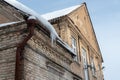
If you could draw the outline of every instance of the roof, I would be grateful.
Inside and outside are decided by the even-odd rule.
[[[60,17],[64,16],[70,13],[80,7],[82,5],[74,5],[76,6],[69,7],[61,10],[55,11],[41,15],[43,17],[47,20],[49,20]]]
[[[19,10],[23,12],[22,13],[36,17],[36,18],[40,25],[42,25],[47,29],[50,31],[51,38],[52,40],[58,38],[59,37],[57,33],[54,28],[47,20],[40,16],[40,14],[39,14],[33,10],[26,6],[16,0],[3,0],[6,2]]]
[[[56,42],[57,40],[64,48],[65,46],[65,50],[66,49],[71,53],[73,54],[71,55],[75,55],[72,48],[69,46],[64,42],[63,41],[58,35],[54,28],[47,20],[42,17],[37,13],[33,10],[26,6],[16,0],[3,0],[6,2],[17,9],[21,11],[21,13],[25,13],[23,14],[31,16],[30,17],[30,19],[36,18],[39,23],[40,24],[41,24],[47,29],[51,32],[50,33],[52,44],[53,42],[56,38]],[[0,24],[1,27],[7,25],[9,25],[17,23],[18,22],[13,22],[5,24]]]

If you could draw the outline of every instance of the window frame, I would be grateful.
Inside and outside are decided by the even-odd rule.
[[[75,61],[78,61],[78,57],[77,46],[77,41],[75,37],[71,36],[71,44],[73,51],[74,52],[76,56],[74,58]]]
[[[91,58],[91,63],[92,71],[92,75],[95,76],[96,74],[96,70],[94,62],[94,58],[92,56]]]

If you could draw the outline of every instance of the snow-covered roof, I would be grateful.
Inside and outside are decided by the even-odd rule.
[[[32,16],[36,17],[36,18],[40,24],[41,24],[47,29],[51,32],[50,33],[52,40],[58,38],[58,35],[54,28],[47,20],[40,16],[40,14],[39,14],[33,10],[24,5],[16,0],[3,0],[6,2],[18,9],[27,14]]]
[[[34,16],[29,16],[28,20],[32,19],[36,20],[36,17]]]
[[[77,5],[67,8],[61,10],[55,11],[41,15],[43,17],[47,20],[49,20],[59,17],[64,16],[70,13],[80,7],[82,5]]]
[[[47,20],[40,16],[40,14],[39,14],[33,10],[29,8],[21,3],[15,0],[3,0],[6,2],[16,8],[20,10],[26,14],[32,16],[28,18],[33,19],[34,19],[34,18],[40,23],[38,24],[42,24],[46,29],[50,31],[50,33],[52,44],[54,40],[58,41],[60,44],[73,54],[75,55],[72,48],[69,46],[64,42],[62,40],[58,35],[55,29],[54,28]],[[77,6],[72,9],[73,10],[74,9],[78,7],[79,6]],[[35,17],[36,17],[37,18],[35,18]]]

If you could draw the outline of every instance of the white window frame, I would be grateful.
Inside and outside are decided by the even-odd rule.
[[[95,71],[96,73],[95,68],[94,60],[95,59],[91,58],[91,63],[92,71],[92,75],[95,76],[96,75]]]
[[[87,51],[84,47],[80,48],[83,50],[81,50],[82,54],[83,63],[84,73],[85,80],[89,80],[88,73],[88,71],[87,68],[88,70],[87,65]]]
[[[76,56],[74,58],[75,61],[78,61],[78,57],[77,50],[77,41],[76,40],[72,35],[71,39],[72,37],[72,48]]]

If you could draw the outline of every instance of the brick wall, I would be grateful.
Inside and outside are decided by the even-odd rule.
[[[0,1],[0,23],[12,22],[15,21],[22,20],[23,18],[21,14],[15,9],[9,5],[4,2],[5,1]]]
[[[72,60],[70,55],[67,51],[63,51],[65,50],[60,48],[58,50],[57,47],[58,44],[54,44],[54,47],[51,46],[50,39],[48,36],[42,34],[45,34],[41,32],[37,32],[37,30],[35,30],[35,34],[34,35],[28,42],[28,43],[25,48],[24,55],[24,79],[27,80],[59,80],[57,79],[64,80],[73,80],[73,76],[74,76],[72,72],[71,71],[70,67],[71,61],[69,60]]]
[[[24,51],[23,52],[24,56],[23,61],[23,67],[22,72],[23,72],[22,76],[23,80],[73,80],[73,77],[76,77],[80,80],[80,74],[78,74],[82,72],[78,71],[77,72],[78,67],[75,67],[75,64],[74,67],[74,69],[71,68],[71,63],[73,62],[73,58],[71,54],[64,48],[60,45],[61,44],[55,43],[52,47],[51,42],[51,40],[48,35],[44,34],[37,26],[34,31],[35,31],[34,36],[28,41]],[[18,44],[19,43],[25,38],[27,34],[26,31],[26,24],[24,22],[10,26],[0,27],[0,80],[14,80],[15,75],[15,71],[16,53],[16,48]],[[0,13],[0,23],[16,21],[20,20],[22,17],[15,9],[4,3],[2,5],[0,2],[0,11],[3,13]],[[65,31],[64,27],[60,33],[61,33],[61,36]],[[68,39],[64,40],[67,41]],[[41,27],[43,26],[38,26]],[[64,39],[64,34],[63,37]],[[17,18],[16,16],[17,14]],[[66,25],[67,27],[67,24]]]
[[[0,30],[0,80],[14,80],[15,74],[15,65],[16,49],[17,43],[19,43],[24,37],[25,35],[26,34],[21,31],[25,29],[25,24],[21,23],[19,24],[9,26],[1,27]]]

